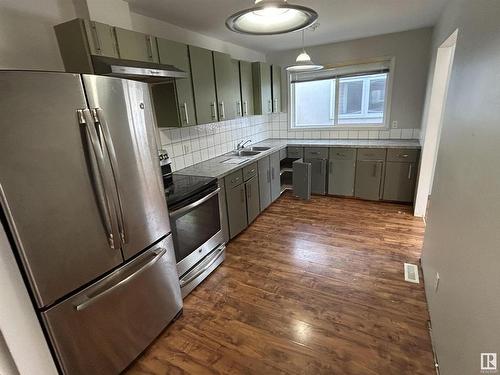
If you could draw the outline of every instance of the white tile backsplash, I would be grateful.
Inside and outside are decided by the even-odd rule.
[[[249,139],[254,143],[270,138],[297,139],[420,139],[420,129],[361,130],[289,130],[286,113],[260,116],[255,116],[179,129],[175,128],[166,128],[160,129],[160,138],[162,145],[169,153],[173,162],[173,169],[177,170],[226,153],[234,149],[238,142]]]

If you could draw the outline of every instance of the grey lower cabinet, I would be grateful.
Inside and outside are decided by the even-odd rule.
[[[307,163],[302,160],[304,159],[298,159],[292,162],[292,186],[294,195],[305,200],[309,200],[311,197],[311,174],[312,168],[311,163]]]
[[[218,180],[218,185],[220,189],[219,196],[219,206],[221,226],[221,230],[223,235],[224,241],[226,244],[230,240],[229,231],[228,217],[227,213],[226,194],[226,190],[223,177]]]
[[[247,213],[246,196],[245,185],[243,181],[242,171],[241,169],[225,177],[227,213],[229,228],[230,239],[235,237],[247,227]]]
[[[357,156],[355,191],[355,197],[368,200],[380,200],[382,196],[382,185],[384,173],[384,168],[386,156],[386,149],[358,149]]]
[[[387,154],[387,160],[385,170],[385,174],[383,195],[383,199],[388,201],[411,202],[414,200],[415,187],[417,174],[417,166],[419,155],[419,150],[397,149],[388,149]]]
[[[279,151],[270,155],[270,160],[271,182],[271,201],[273,202],[278,199],[281,193],[280,165],[280,155]]]
[[[198,47],[189,46],[189,51],[195,103],[196,115],[198,124],[204,124],[217,121],[218,117],[215,80],[214,73],[214,66],[213,62],[212,51]]]
[[[246,201],[247,213],[247,220],[248,224],[254,221],[260,213],[259,190],[259,186],[258,177],[259,176],[255,175],[245,182]]]
[[[258,161],[258,181],[259,185],[260,205],[260,210],[262,211],[266,209],[270,205],[272,201],[271,196],[271,177],[270,156],[263,158]]]
[[[328,194],[344,196],[354,196],[355,173],[356,169],[356,148],[330,148],[329,153],[328,189]]]
[[[304,161],[311,164],[311,191],[313,194],[326,195],[327,162],[328,156],[328,148],[323,148],[309,147],[304,149]]]

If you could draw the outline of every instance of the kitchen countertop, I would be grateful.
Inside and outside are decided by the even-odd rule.
[[[257,155],[249,157],[238,157],[245,160],[238,164],[226,164],[222,162],[228,159],[237,157],[229,154],[221,155],[196,164],[192,166],[176,171],[176,173],[187,175],[207,176],[210,177],[221,178],[245,166],[255,162],[264,157],[289,146],[308,147],[337,147],[374,148],[395,148],[418,149],[422,148],[418,140],[364,140],[342,139],[309,140],[299,139],[269,139],[250,145],[246,148],[257,146],[266,146],[272,148],[261,152]]]

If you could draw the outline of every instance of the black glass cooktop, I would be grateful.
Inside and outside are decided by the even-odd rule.
[[[202,191],[212,185],[217,184],[217,179],[212,177],[197,176],[185,175],[174,173],[172,175],[172,180],[169,184],[165,183],[165,193],[167,200],[167,205],[170,207]]]

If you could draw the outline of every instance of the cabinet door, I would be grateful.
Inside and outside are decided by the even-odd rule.
[[[218,180],[218,185],[221,189],[219,193],[219,206],[221,225],[221,229],[225,243],[229,243],[229,231],[227,211],[226,196],[226,190],[224,182],[222,178]]]
[[[97,55],[115,58],[119,58],[119,57],[114,27],[99,22],[84,20],[89,46],[91,55]]]
[[[303,162],[303,159],[298,159],[292,163],[293,171],[292,181],[293,187],[293,191],[294,195],[306,200],[309,200],[311,197],[311,164]]]
[[[274,202],[280,195],[281,190],[280,167],[280,157],[279,151],[270,155],[271,182],[271,200]]]
[[[258,62],[254,62],[256,63],[252,63],[252,70],[254,86],[254,108],[255,114],[259,115],[272,113],[272,96],[271,69],[269,64]]]
[[[151,62],[158,62],[158,54],[154,37],[149,35],[121,28],[115,27],[115,31],[119,52],[120,58],[123,59],[140,61]]]
[[[359,198],[370,200],[379,200],[380,198],[381,183],[383,174],[384,162],[375,160],[371,161],[363,160],[361,161],[357,161],[355,189],[355,196]]]
[[[385,200],[405,202],[412,202],[414,199],[414,192],[416,180],[416,163],[388,162],[386,164],[383,198]]]
[[[236,107],[235,90],[234,88],[235,84],[233,80],[233,67],[230,55],[218,52],[213,52],[215,75],[215,79],[218,107],[218,115],[219,121],[229,120],[236,118]]]
[[[243,116],[250,116],[254,115],[254,94],[251,63],[244,61],[240,61],[240,78],[241,88],[242,112]]]
[[[328,189],[328,194],[336,195],[349,196],[354,196],[354,184],[355,178],[356,160],[329,160]]]
[[[227,210],[228,214],[229,230],[231,239],[238,235],[242,231],[247,227],[247,218],[245,184],[241,184],[237,186],[232,188],[227,188],[226,195]]]
[[[189,46],[189,51],[195,103],[195,107],[198,124],[204,124],[216,121],[218,120],[217,111],[217,103],[215,86],[214,69],[212,51],[197,47]]]
[[[260,211],[259,192],[259,187],[258,178],[259,177],[255,176],[248,180],[245,184],[246,197],[247,213],[247,220],[249,224],[255,220],[255,218],[259,215]]]
[[[179,117],[181,126],[191,126],[196,124],[193,89],[192,86],[191,71],[189,59],[188,49],[187,45],[160,38],[157,38],[158,51],[160,63],[172,65],[184,71],[188,74],[188,77],[183,79],[176,79],[174,83],[176,92],[177,107],[176,107]]]
[[[326,163],[327,163],[326,159],[307,159],[306,162],[311,164],[311,190],[313,194],[317,194],[324,195],[326,194]]]
[[[270,158],[266,157],[258,161],[258,179],[259,183],[260,203],[260,207],[261,211],[265,210],[271,203],[271,179]]]
[[[281,67],[276,65],[272,65],[272,107],[273,113],[277,113],[281,112],[281,75],[282,71]]]
[[[242,117],[243,115],[241,92],[240,69],[238,60],[231,59],[232,67],[232,74],[231,78],[233,83],[232,88],[233,86],[233,104],[236,108],[236,117]]]

